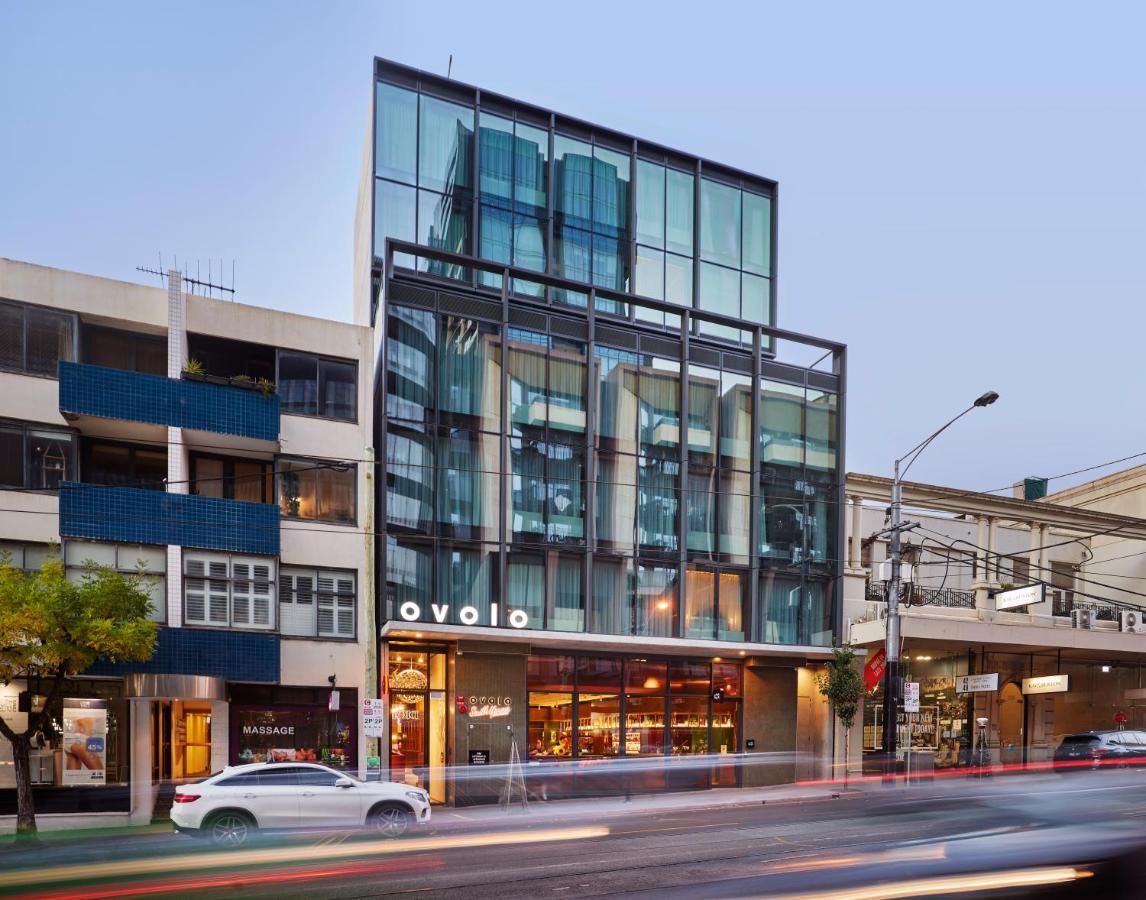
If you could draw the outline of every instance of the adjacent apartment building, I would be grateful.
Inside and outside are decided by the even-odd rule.
[[[0,259],[0,549],[18,566],[34,570],[50,552],[59,552],[70,574],[79,579],[88,560],[130,572],[143,565],[160,631],[154,659],[137,665],[101,665],[68,685],[56,721],[65,721],[72,706],[86,707],[106,731],[103,772],[74,771],[63,759],[59,733],[45,735],[33,758],[37,810],[50,828],[54,814],[65,814],[72,826],[97,813],[100,820],[146,821],[162,810],[163,787],[245,761],[281,758],[317,759],[358,771],[366,766],[367,746],[359,724],[359,699],[372,693],[374,632],[372,347],[370,329],[188,294],[179,273],[168,273],[166,287],[149,287]],[[0,711],[15,724],[42,693],[37,683],[0,685]],[[15,812],[10,746],[0,741],[0,817]]]
[[[614,787],[611,760],[828,749],[834,733],[812,673],[841,635],[842,460],[846,386],[845,347],[836,341],[790,333],[776,326],[776,182],[588,122],[382,60],[374,61],[374,112],[368,133],[357,216],[355,317],[376,334],[375,441],[380,456],[377,502],[380,695],[388,709],[383,765],[390,778],[426,786],[435,802],[471,802],[495,796],[501,784],[454,775],[520,757],[530,772],[548,772],[547,796]],[[791,780],[799,771],[790,758],[775,766],[645,766],[633,789]]]
[[[1140,517],[1141,468],[1038,499],[993,495],[922,483],[903,484],[904,519],[915,526],[904,535],[905,582],[900,609],[904,679],[919,684],[920,712],[899,712],[899,748],[917,751],[913,767],[953,768],[972,764],[972,751],[985,742],[993,764],[1016,765],[1048,762],[1066,734],[1122,728],[1146,733],[1145,597],[1136,568],[1146,552],[1146,519]],[[887,543],[886,524],[891,494],[890,478],[850,472],[845,480],[850,501],[848,555],[844,591],[847,640],[872,655],[886,642]],[[852,745],[874,761],[882,749],[882,684],[868,697]]]

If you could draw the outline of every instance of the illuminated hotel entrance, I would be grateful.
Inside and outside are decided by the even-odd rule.
[[[420,787],[428,790],[432,803],[446,802],[447,726],[447,700],[446,681],[447,655],[444,650],[414,645],[391,644],[388,648],[387,682],[390,717],[390,780]]]

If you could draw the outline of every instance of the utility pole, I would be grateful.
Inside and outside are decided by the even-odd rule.
[[[916,523],[902,523],[902,477],[926,447],[945,430],[973,409],[992,405],[1000,396],[995,392],[989,391],[976,399],[972,405],[956,416],[895,462],[891,494],[891,525],[887,530],[890,534],[890,580],[888,586],[886,639],[885,643],[886,667],[884,675],[883,746],[886,757],[886,774],[891,775],[896,772],[899,698],[902,687],[899,660],[901,642],[899,608],[901,584],[901,531],[916,527]]]

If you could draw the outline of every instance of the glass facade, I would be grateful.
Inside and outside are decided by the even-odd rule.
[[[376,83],[374,163],[374,253],[380,259],[388,237],[557,276],[619,292],[632,292],[684,307],[694,307],[761,324],[774,323],[772,283],[773,184],[680,157],[668,158],[659,148],[572,122],[498,98],[491,109],[454,87],[380,82]],[[500,275],[398,254],[394,265],[500,290]],[[588,291],[552,289],[552,301],[578,307],[587,305]],[[679,319],[663,312],[638,309],[638,317],[661,327],[679,328]],[[544,285],[516,278],[509,291],[524,296],[545,296]],[[741,330],[712,325],[705,332],[713,337],[742,341]],[[627,311],[604,305],[603,310],[623,314]],[[454,98],[434,95],[438,89]]]
[[[390,304],[387,323],[385,526],[388,619],[517,627],[605,634],[827,646],[834,641],[838,474],[838,394],[754,374],[750,356],[714,353],[705,362],[682,362],[661,339],[625,350],[602,343],[584,327],[581,339],[555,336],[556,317],[535,329]]]
[[[840,413],[843,348],[811,339],[831,365],[816,371],[773,362],[775,184],[448,81],[379,61],[377,71],[374,159],[374,271],[384,281],[395,273],[377,271],[389,237],[464,256],[396,256],[397,281],[384,289],[385,393],[377,399],[386,458],[381,514],[386,580],[385,619],[654,638],[828,646],[836,639],[840,479]],[[478,259],[515,267],[512,284],[502,285],[503,273],[475,269]],[[599,700],[620,716],[624,703],[606,692]]]

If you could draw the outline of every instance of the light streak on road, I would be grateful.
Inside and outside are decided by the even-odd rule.
[[[188,854],[111,862],[32,868],[0,873],[0,890],[50,883],[165,874],[175,871],[222,869],[246,866],[266,866],[272,864],[295,864],[335,859],[534,843],[581,840],[608,836],[610,829],[602,825],[451,836],[372,841],[305,847],[255,848],[244,850]]]
[[[780,895],[772,895],[772,900],[891,900],[923,896],[938,896],[973,892],[1028,888],[1068,883],[1093,876],[1091,871],[1069,867],[1043,867],[1028,869],[1006,870],[994,872],[912,879],[863,887]]]

